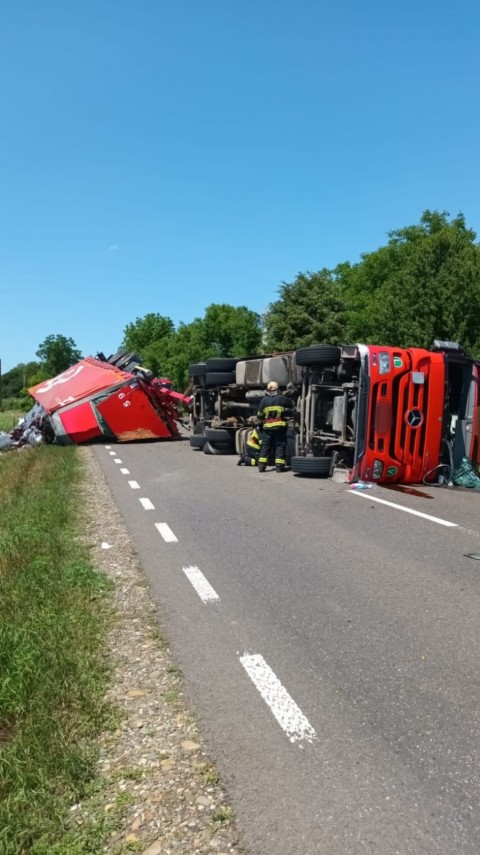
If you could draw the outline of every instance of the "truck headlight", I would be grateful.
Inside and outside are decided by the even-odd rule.
[[[372,478],[377,480],[381,477],[383,472],[384,466],[383,462],[381,460],[375,459],[373,464],[372,473]]]
[[[385,352],[379,352],[379,374],[382,375],[390,372],[391,368],[391,363],[389,354]]]

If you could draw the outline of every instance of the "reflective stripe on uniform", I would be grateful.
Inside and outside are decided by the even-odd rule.
[[[281,427],[286,427],[286,421],[278,418],[267,419],[264,423],[263,428],[265,429],[269,429]]]

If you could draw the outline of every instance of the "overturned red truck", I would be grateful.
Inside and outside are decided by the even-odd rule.
[[[41,429],[46,439],[60,444],[81,443],[102,438],[108,440],[123,442],[141,439],[175,438],[180,436],[179,426],[191,399],[173,390],[169,380],[154,378],[151,373],[138,364],[133,354],[121,354],[106,360],[101,358],[87,357],[62,373],[31,388],[29,392],[41,408]]]
[[[480,432],[479,363],[466,355],[457,343],[436,340],[431,350],[416,348],[400,348],[360,344],[340,347],[318,346],[300,348],[296,353],[296,366],[303,366],[302,384],[297,403],[299,418],[297,454],[292,460],[292,471],[300,473],[330,474],[335,466],[342,465],[349,470],[349,479],[394,483],[436,482],[447,479],[466,456],[475,465],[480,462]]]
[[[436,340],[431,350],[358,344],[338,346],[319,344],[284,353],[231,361],[224,383],[219,382],[221,375],[209,373],[209,362],[192,366],[194,435],[191,439],[192,446],[216,453],[242,452],[266,382],[276,380],[295,405],[295,418],[290,427],[289,454],[292,472],[298,475],[330,475],[339,468],[345,470],[349,481],[376,481],[380,483],[433,483],[448,479],[466,456],[476,466],[480,461],[480,364],[468,356],[457,343]]]

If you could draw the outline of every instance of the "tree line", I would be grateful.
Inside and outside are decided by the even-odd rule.
[[[135,352],[156,375],[170,377],[177,388],[184,389],[188,381],[188,365],[211,357],[239,356],[294,349],[317,342],[336,344],[358,342],[403,346],[431,347],[434,338],[459,341],[472,356],[480,356],[480,248],[474,231],[468,228],[462,213],[452,218],[445,212],[425,210],[418,224],[391,231],[385,245],[374,251],[362,254],[359,263],[342,262],[333,269],[323,268],[316,272],[300,272],[292,283],[284,282],[263,317],[244,306],[234,307],[228,304],[210,304],[202,317],[176,327],[170,318],[152,312],[126,325],[120,347]],[[24,387],[59,373],[78,360],[81,355],[72,339],[57,335],[47,337],[37,352],[39,363],[21,364],[4,376],[3,397],[16,394]]]

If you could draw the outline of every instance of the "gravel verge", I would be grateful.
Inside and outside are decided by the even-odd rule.
[[[87,540],[93,565],[106,574],[113,583],[112,598],[115,616],[109,638],[109,653],[114,667],[113,680],[106,698],[116,710],[114,730],[102,735],[98,770],[99,782],[95,796],[95,813],[112,819],[103,852],[115,855],[132,852],[154,855],[185,853],[189,855],[246,855],[235,819],[214,766],[206,751],[194,717],[183,699],[181,674],[171,657],[161,627],[161,620],[150,596],[147,582],[122,518],[114,503],[108,486],[91,449],[79,448],[86,475],[81,490],[86,516]],[[72,819],[79,827],[92,817],[92,799],[72,807]]]

